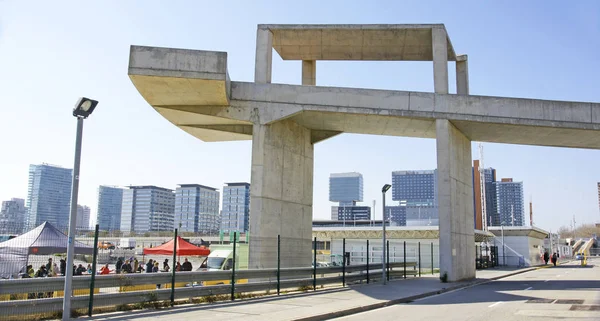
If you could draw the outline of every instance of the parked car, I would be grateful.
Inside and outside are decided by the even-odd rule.
[[[98,248],[101,249],[115,249],[115,245],[111,242],[107,241],[102,241],[98,242]]]
[[[583,260],[585,256],[584,253],[583,253],[579,252],[581,253],[577,253],[575,257],[576,260]]]

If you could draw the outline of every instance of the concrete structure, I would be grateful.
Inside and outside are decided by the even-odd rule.
[[[91,211],[90,207],[83,205],[79,205],[78,203],[77,208],[77,218],[76,229],[82,231],[86,231],[90,230],[90,217]]]
[[[204,141],[252,140],[252,157],[250,235],[250,268],[276,267],[276,255],[269,246],[262,246],[261,240],[282,235],[302,240],[296,243],[291,256],[296,259],[282,262],[282,266],[310,266],[311,228],[313,189],[313,145],[321,141],[344,132],[366,134],[435,138],[437,143],[438,195],[440,227],[440,267],[450,281],[475,278],[475,253],[469,245],[474,243],[471,161],[471,141],[583,148],[600,148],[600,104],[468,95],[468,77],[467,56],[456,55],[443,24],[422,25],[258,25],[255,64],[255,83],[230,81],[227,69],[227,53],[137,46],[131,46],[128,74],[138,91],[153,108],[177,127]],[[434,93],[316,86],[316,60],[401,60],[433,62]],[[303,85],[271,84],[272,48],[284,59],[304,61]],[[457,94],[448,93],[448,61],[457,61]]]
[[[176,189],[175,194],[174,227],[179,229],[180,232],[184,232],[199,233],[203,235],[211,235],[218,234],[220,228],[219,203],[220,192],[215,188],[197,184],[180,184]]]
[[[120,230],[123,193],[123,189],[118,187],[110,186],[99,186],[98,193],[97,222],[99,225],[99,229],[103,231],[116,231]]]
[[[68,226],[70,209],[72,174],[73,170],[52,165],[45,164],[29,166],[28,195],[26,205],[28,209],[28,217],[27,228],[31,229],[41,224],[46,221],[58,228],[62,230],[66,230]]]
[[[250,188],[250,184],[242,182],[240,183],[226,183],[223,189],[223,197],[221,215],[221,230],[228,233],[233,232],[247,232],[250,226],[250,207],[251,201]]]
[[[17,235],[23,233],[25,225],[27,218],[27,209],[25,206],[25,199],[13,198],[7,201],[3,201],[0,210],[0,233],[5,234],[15,234]]]
[[[172,190],[155,186],[129,186],[129,189],[123,191],[123,197],[121,219],[121,231],[129,234],[142,233],[154,231],[173,231],[174,227],[174,216],[175,196]]]
[[[544,240],[549,234],[548,232],[539,228],[535,227],[520,226],[500,227],[488,227],[488,231],[494,235],[493,244],[498,247],[498,256],[500,265],[518,266],[520,262],[520,257],[524,260],[521,262],[527,266],[543,264],[541,256],[544,250]],[[504,241],[505,247],[502,246],[502,233],[504,236]]]

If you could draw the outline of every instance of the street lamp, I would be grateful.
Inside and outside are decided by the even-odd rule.
[[[501,236],[502,240],[503,258],[503,266],[505,266],[505,249],[504,232],[503,227],[505,223],[505,221],[502,221],[501,224]]]
[[[79,174],[81,150],[83,126],[83,120],[87,118],[94,110],[98,102],[84,97],[81,97],[77,102],[73,110],[73,114],[77,119],[77,125],[74,164],[71,195],[71,204],[69,220],[68,243],[67,250],[66,273],[64,287],[63,312],[62,320],[69,320],[71,315],[72,280],[73,276],[74,246],[74,239],[76,231],[76,225],[79,181]]]
[[[382,277],[383,283],[385,286],[386,282],[386,266],[385,262],[386,244],[386,207],[385,209],[386,192],[391,188],[391,184],[385,184],[382,188],[382,204],[383,208],[382,213]]]

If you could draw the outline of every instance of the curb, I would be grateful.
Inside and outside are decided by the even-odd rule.
[[[378,309],[394,305],[411,302],[419,299],[457,290],[471,287],[488,283],[493,281],[512,276],[537,270],[539,268],[533,267],[521,270],[520,270],[507,274],[487,279],[480,280],[461,285],[454,286],[407,297],[387,301],[338,311],[326,313],[298,319],[292,319],[295,321],[316,321],[332,319]]]

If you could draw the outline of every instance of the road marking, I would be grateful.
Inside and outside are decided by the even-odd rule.
[[[500,302],[497,302],[487,307],[491,308],[504,302],[502,301],[498,301]]]
[[[534,287],[529,287],[525,289],[525,291],[530,290]]]

